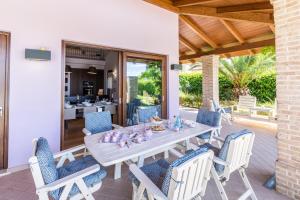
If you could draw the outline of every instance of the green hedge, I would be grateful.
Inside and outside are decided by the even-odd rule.
[[[197,101],[201,101],[202,91],[202,74],[198,72],[194,72],[192,73],[181,73],[179,77],[180,83],[180,93],[181,91],[180,99],[181,105],[188,104],[188,103],[197,105],[202,104]],[[260,77],[260,78],[253,81],[251,83],[249,86],[250,94],[257,97],[258,102],[264,103],[267,102],[273,102],[276,97],[276,74],[268,74]],[[232,92],[233,88],[232,82],[226,77],[220,74],[219,78],[220,100],[223,101],[231,101],[235,100]],[[191,102],[196,101],[195,104]]]
[[[267,74],[269,75],[265,75],[251,82],[249,85],[250,94],[257,97],[258,102],[264,103],[269,102],[274,102],[274,101],[276,97],[276,75],[274,74]]]

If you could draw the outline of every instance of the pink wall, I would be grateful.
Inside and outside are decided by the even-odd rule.
[[[178,19],[176,15],[146,3],[141,0],[91,0],[87,1],[61,0],[10,0],[1,2],[0,23],[0,30],[11,32],[10,96],[9,141],[9,167],[25,164],[31,154],[31,142],[34,137],[43,136],[47,138],[54,151],[59,150],[60,138],[60,118],[61,66],[61,43],[63,39],[135,50],[156,53],[164,54],[169,56],[169,63],[178,63]],[[178,97],[178,72],[169,71],[169,82],[173,87],[168,86],[170,115],[176,114],[179,108]],[[24,48],[39,48],[44,47],[52,51],[52,60],[48,62],[29,61],[24,59]]]

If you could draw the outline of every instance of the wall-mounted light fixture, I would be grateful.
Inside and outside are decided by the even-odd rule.
[[[182,65],[180,64],[172,64],[171,66],[171,70],[179,71],[182,70]]]
[[[43,50],[35,49],[25,49],[25,59],[41,61],[50,61],[51,59],[51,51],[45,50],[41,49]]]

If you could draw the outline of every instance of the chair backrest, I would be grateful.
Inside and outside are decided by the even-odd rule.
[[[94,113],[89,113],[85,115],[85,128],[93,134],[107,131],[112,130],[112,123],[111,116],[110,112],[92,112]]]
[[[248,109],[256,107],[256,97],[250,95],[247,95],[243,96],[239,96],[239,98],[238,107],[243,109],[244,108]]]
[[[29,164],[36,188],[39,188],[43,186],[58,180],[58,173],[53,155],[49,147],[48,143],[46,139],[41,137],[41,138],[33,140],[33,154],[29,159]],[[57,196],[59,194],[59,190],[57,190],[49,193],[53,196]]]
[[[213,99],[211,101],[211,111],[218,111],[220,109],[220,105]]]
[[[159,116],[159,107],[157,106],[148,106],[144,107],[140,107],[137,109],[138,121],[140,123],[144,123],[149,122],[150,118],[157,116]]]
[[[199,195],[204,196],[207,184],[210,178],[210,170],[211,170],[214,153],[206,148],[200,148],[197,150],[191,152],[176,160],[171,164],[163,181],[162,189],[163,193],[168,196],[168,199],[173,200],[190,200]]]
[[[217,112],[210,111],[206,110],[208,109],[200,108],[197,115],[196,122],[204,124],[210,126],[215,126],[213,127],[221,126],[221,113]]]
[[[248,130],[242,130],[242,131],[228,135],[225,140],[223,145],[220,150],[218,157],[223,160],[230,164],[227,166],[225,166],[217,164],[215,166],[216,170],[219,174],[223,174],[223,178],[224,177],[228,180],[231,173],[241,167],[247,168],[249,163],[252,152],[253,145],[255,137],[254,133]]]

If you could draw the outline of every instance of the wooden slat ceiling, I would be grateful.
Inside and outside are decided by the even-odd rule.
[[[224,57],[252,54],[258,53],[262,47],[275,44],[274,32],[273,7],[268,0],[143,0],[145,1],[175,13],[179,14],[179,42],[180,62],[186,62],[195,61],[205,55],[214,54],[218,54]]]

